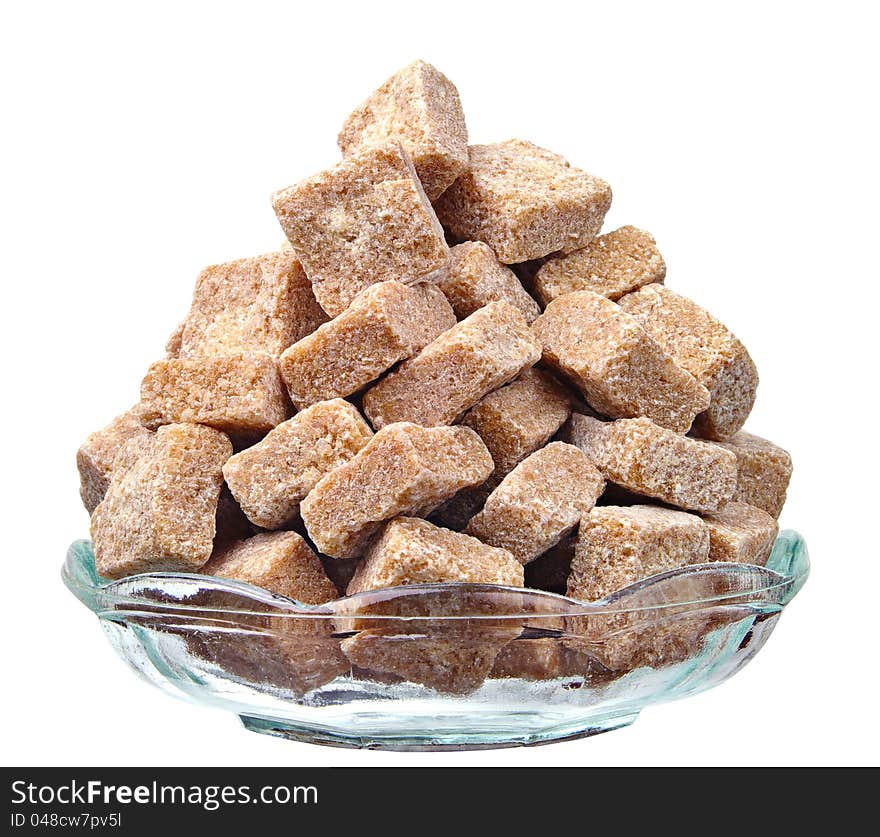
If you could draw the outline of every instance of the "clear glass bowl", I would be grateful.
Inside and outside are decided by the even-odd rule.
[[[71,546],[62,572],[65,585],[96,614],[118,654],[145,679],[174,695],[236,712],[247,729],[301,741],[364,748],[409,749],[463,749],[537,744],[595,734],[630,724],[645,706],[694,694],[722,682],[741,668],[764,644],[785,607],[808,577],[809,561],[803,538],[793,531],[782,531],[766,567],[714,562],[657,574],[589,605],[551,593],[498,586],[465,584],[419,585],[368,592],[318,606],[306,605],[247,584],[192,574],[154,573],[112,582],[97,576],[90,542],[78,541]]]

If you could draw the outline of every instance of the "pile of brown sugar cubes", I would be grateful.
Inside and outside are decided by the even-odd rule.
[[[339,136],[341,163],[273,195],[273,207],[288,242],[275,252],[208,267],[197,279],[191,310],[142,381],[140,403],[86,440],[77,457],[99,574],[112,579],[150,571],[195,572],[241,580],[312,605],[378,588],[424,583],[468,582],[537,587],[591,602],[658,571],[712,561],[766,563],[791,474],[791,457],[775,444],[741,430],[754,404],[758,373],[744,345],[714,315],[664,285],[666,266],[651,234],[631,226],[600,233],[611,199],[611,187],[558,155],[522,140],[470,146],[458,92],[448,79],[428,63],[416,62],[392,76],[346,119]]]

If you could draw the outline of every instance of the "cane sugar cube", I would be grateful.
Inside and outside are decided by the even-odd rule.
[[[426,62],[416,61],[393,75],[347,118],[337,140],[344,155],[367,145],[381,144],[394,140],[399,141],[410,155],[421,183],[429,199],[434,200],[458,177],[468,164],[467,132],[464,115],[457,89],[442,73]]]
[[[142,383],[139,409],[142,423],[147,427],[154,428],[164,424],[187,422],[204,424],[231,434],[262,435],[286,419],[289,414],[289,404],[274,360],[267,355],[237,354],[188,358],[167,358],[152,364]]]
[[[724,440],[739,432],[755,403],[758,375],[755,365],[743,344],[721,323],[695,303],[661,285],[653,284],[625,296],[618,302],[621,307],[635,317],[677,365],[691,373],[710,392],[710,405],[695,420],[693,430],[696,435],[709,439]]]
[[[519,310],[504,302],[493,302],[477,311],[439,336],[418,354],[403,363],[366,393],[363,400],[364,410],[374,427],[378,429],[393,422],[408,421],[427,426],[450,424],[488,393],[513,379],[540,358],[540,347]]]
[[[290,531],[257,534],[252,537],[232,543],[215,553],[201,569],[200,573],[244,582],[263,588],[271,592],[308,604],[319,604],[334,600],[337,596],[336,587],[325,573],[318,557],[299,534]]]
[[[622,419],[612,422],[604,422],[575,413],[566,429],[565,438],[584,452],[609,481],[639,495],[651,497],[684,509],[707,512],[717,511],[733,496],[737,481],[737,457],[717,445],[678,434],[658,425],[646,418]]]
[[[561,442],[554,442],[527,457],[508,474],[488,498],[483,508],[470,522],[465,531],[488,544],[509,550],[521,564],[526,564],[555,545],[577,525],[582,516],[591,510],[604,488],[604,479],[586,456],[575,446]]]
[[[226,463],[223,470],[227,485],[250,521],[264,529],[279,529],[297,517],[301,501],[325,474],[354,457],[367,443],[374,434],[353,405],[339,398],[314,404],[273,429],[258,443],[232,456]]]
[[[481,240],[491,247],[501,262],[508,264],[530,261],[558,251],[569,252],[586,246],[599,231],[611,203],[611,189],[607,183],[572,166],[563,157],[522,140],[516,139],[490,145],[470,146],[468,167],[434,204],[443,226],[462,240]]]
[[[709,531],[710,541],[709,560],[765,565],[771,553],[778,531],[778,524],[775,518],[762,509],[739,502],[730,502],[722,509],[712,514],[704,515],[703,519]]]
[[[443,332],[457,323],[451,307],[437,286],[421,283],[410,286],[394,281],[385,281],[370,286],[358,294],[346,310],[285,351],[280,360],[280,372],[294,404],[301,409],[322,400],[351,395],[373,381],[397,362],[419,351]]]
[[[725,442],[719,443],[721,447],[731,451],[736,456],[738,468],[737,486],[733,499],[760,508],[778,519],[785,502],[788,487],[792,473],[792,461],[788,452],[765,439],[746,432],[741,431]]]
[[[497,679],[512,678],[534,681],[553,680],[559,678],[582,678],[594,686],[610,680],[609,674],[589,656],[567,647],[559,638],[518,638],[502,647],[495,660],[490,676]]]
[[[632,226],[625,226],[606,234],[597,236],[585,247],[569,254],[551,257],[538,269],[534,283],[534,291],[544,305],[565,294],[582,290],[589,290],[614,301],[626,294],[650,283],[662,283],[666,273],[666,265],[653,237],[648,233]]]
[[[531,323],[539,315],[541,310],[537,302],[530,296],[512,270],[499,262],[489,246],[480,241],[462,243],[451,248],[448,263],[439,280],[439,286],[450,302],[458,318],[463,319],[490,302],[504,301],[519,309],[527,322]]]
[[[228,436],[216,430],[196,424],[171,424],[162,427],[148,438],[134,437],[120,454],[106,495],[91,519],[97,571],[107,578],[118,578],[136,573],[162,571],[195,572],[209,560],[213,547],[218,499],[223,484],[222,467],[233,451]]]
[[[342,650],[353,664],[367,673],[376,672],[382,676],[392,674],[412,683],[426,686],[442,693],[458,695],[471,693],[480,686],[489,675],[500,650],[520,633],[519,627],[461,627],[432,625],[428,633],[418,628],[409,633],[405,623],[399,627],[387,629],[365,630],[341,641]]]
[[[369,590],[403,585],[451,582],[466,582],[523,587],[523,568],[507,550],[486,545],[475,538],[435,526],[428,522],[417,518],[399,517],[387,524],[379,537],[368,549],[347,590],[349,596]]]
[[[483,485],[461,491],[438,510],[436,515],[443,524],[454,529],[462,529],[483,505],[488,497],[506,475],[524,458],[545,445],[563,424],[570,414],[570,397],[565,388],[549,374],[531,367],[512,382],[490,393],[464,415],[461,423],[474,429],[481,437],[489,450],[495,464],[494,472]]]
[[[185,322],[178,354],[183,356],[235,354],[239,352],[268,354],[276,358],[289,346],[312,332],[327,320],[327,316],[318,304],[304,270],[291,251],[271,253],[208,267],[198,277],[189,314]]]
[[[378,281],[392,279],[408,283],[430,275],[444,266],[449,251],[442,230],[417,178],[409,157],[399,144],[393,143],[355,151],[334,168],[278,192],[273,197],[274,208],[282,227],[312,284],[315,296],[326,313],[333,318],[343,312],[361,290]]]
[[[600,599],[643,578],[678,567],[706,562],[709,556],[710,541],[708,527],[694,514],[645,505],[626,507],[604,506],[595,508],[581,519],[576,546],[567,585],[567,596],[587,602]]]
[[[580,388],[591,407],[601,414],[613,418],[646,416],[661,425],[677,432],[687,432],[695,417],[709,406],[709,392],[691,374],[677,365],[635,319],[611,301],[590,291],[581,291],[567,294],[552,301],[531,327],[542,344],[544,361],[557,369]]]
[[[402,421],[383,428],[349,461],[326,474],[300,504],[301,515],[311,539],[322,553],[337,558],[347,558],[356,554],[382,523],[399,515],[424,516],[461,489],[484,482],[494,468],[491,457],[480,437],[468,427],[423,427]]]
[[[89,435],[77,452],[76,459],[80,480],[80,496],[87,511],[92,514],[105,495],[110,482],[116,456],[129,440],[135,437],[149,438],[150,432],[143,427],[136,411],[131,409],[116,418],[105,427]]]

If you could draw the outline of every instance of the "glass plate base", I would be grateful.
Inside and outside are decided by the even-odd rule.
[[[472,719],[465,729],[456,724],[444,729],[443,719],[439,716],[429,730],[402,730],[400,716],[369,713],[369,717],[352,718],[348,729],[306,724],[247,715],[239,716],[244,727],[251,731],[306,743],[358,749],[404,751],[462,751],[539,745],[591,736],[630,725],[638,717],[637,713],[600,718],[592,717],[559,725],[541,725],[541,716],[525,713],[513,724],[509,715],[505,717]]]

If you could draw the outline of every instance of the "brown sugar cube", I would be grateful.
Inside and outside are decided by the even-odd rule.
[[[300,504],[301,515],[311,539],[322,553],[339,559],[354,556],[383,522],[399,515],[424,516],[461,489],[484,482],[494,468],[490,454],[476,432],[464,427],[446,427],[428,428],[401,421],[383,428],[349,461],[326,474]]]
[[[179,357],[181,353],[183,336],[187,321],[183,320],[178,325],[168,338],[165,345],[166,357]]]
[[[489,245],[502,263],[509,264],[530,261],[558,251],[569,252],[586,246],[599,231],[611,203],[611,189],[607,183],[572,166],[562,157],[523,140],[515,139],[490,145],[470,146],[468,167],[435,203],[437,214],[444,227],[462,240],[479,240]]]
[[[347,596],[370,590],[402,585],[450,582],[463,582],[523,586],[523,568],[508,551],[483,544],[473,537],[438,527],[418,518],[399,517],[387,524],[379,537],[368,549],[347,590]]]
[[[581,291],[567,294],[552,301],[531,327],[542,344],[544,361],[559,370],[580,388],[591,407],[601,414],[614,418],[645,416],[657,423],[677,432],[685,432],[690,428],[695,416],[709,406],[709,392],[691,374],[677,365],[635,319],[609,300],[590,291]]]
[[[490,302],[504,301],[519,309],[527,322],[531,323],[539,315],[541,310],[537,302],[530,296],[512,270],[499,262],[490,248],[482,242],[468,242],[451,247],[448,263],[439,280],[439,286],[450,302],[458,318],[463,319]]]
[[[142,424],[153,429],[163,424],[189,422],[204,424],[231,434],[261,435],[283,421],[289,416],[289,404],[274,360],[267,355],[238,354],[189,358],[167,358],[152,364],[142,383],[139,410]]]
[[[589,290],[613,300],[650,283],[662,283],[666,273],[666,265],[653,237],[648,233],[631,226],[626,226],[596,237],[585,247],[569,254],[551,257],[538,269],[534,283],[534,292],[545,305],[559,296],[576,291]]]
[[[505,302],[494,302],[482,308],[442,334],[415,356],[404,362],[365,394],[363,401],[364,410],[374,427],[378,429],[393,422],[410,421],[426,426],[450,424],[489,392],[510,381],[540,358],[540,347],[519,311]]]
[[[420,283],[409,287],[393,280],[372,285],[359,293],[344,312],[286,350],[281,356],[279,368],[294,404],[301,409],[322,400],[351,395],[373,381],[397,362],[419,351],[457,321],[451,307],[437,286]]]
[[[279,529],[298,516],[300,502],[326,473],[351,459],[372,438],[372,431],[353,405],[340,398],[314,404],[271,430],[260,442],[232,456],[222,468],[229,488],[250,521],[264,529]]]
[[[77,452],[76,461],[80,479],[80,497],[90,516],[104,497],[110,482],[116,457],[120,450],[131,439],[135,437],[149,438],[150,432],[143,427],[136,410],[130,410],[115,418],[105,427],[89,435]]]
[[[595,508],[582,518],[567,587],[567,596],[584,601],[598,600],[630,584],[657,573],[687,565],[706,562],[709,555],[709,530],[699,517],[688,513],[648,505],[626,507],[604,506]]]
[[[761,508],[778,519],[786,499],[787,490],[792,473],[792,461],[788,452],[765,439],[746,432],[741,431],[719,446],[732,452],[736,456],[738,468],[737,487],[732,499]]]
[[[693,428],[695,434],[705,438],[721,440],[731,437],[742,428],[754,404],[758,380],[757,369],[745,347],[724,325],[695,303],[661,285],[651,284],[621,298],[618,305],[636,318],[677,365],[691,373],[710,392],[710,403],[707,410],[697,416]]]
[[[765,565],[771,553],[778,531],[778,525],[776,519],[762,509],[739,502],[730,502],[722,509],[712,514],[704,515],[703,519],[709,531],[710,541],[709,560]]]
[[[488,544],[509,550],[522,564],[526,564],[552,547],[577,525],[582,516],[590,511],[605,487],[603,478],[586,456],[577,447],[561,442],[554,442],[527,457],[508,474],[488,498],[482,510],[472,518],[465,531]]]
[[[444,524],[457,529],[463,528],[505,476],[525,457],[544,446],[570,415],[569,392],[549,374],[531,367],[509,384],[490,393],[465,414],[461,423],[474,429],[484,441],[495,463],[495,469],[485,484],[459,493],[438,510],[437,516]]]
[[[497,656],[490,674],[492,678],[514,678],[532,681],[552,680],[559,678],[583,678],[592,685],[598,685],[611,679],[606,671],[587,655],[568,647],[558,638],[518,638],[502,647]]]
[[[232,453],[232,446],[227,436],[208,427],[192,424],[171,424],[162,427],[148,438],[134,437],[120,455],[105,497],[95,511],[91,526],[98,573],[105,577],[117,578],[141,572],[172,571],[193,572],[203,566],[211,556],[215,532],[218,498],[223,484],[222,465]]]
[[[468,164],[467,132],[464,115],[457,89],[449,80],[433,66],[423,61],[415,61],[392,76],[347,118],[339,134],[338,143],[344,155],[365,145],[382,144],[391,140],[398,140],[410,155],[419,178],[429,199],[434,200],[458,177]]]
[[[322,308],[333,318],[343,312],[361,290],[383,279],[410,283],[433,273],[445,265],[448,252],[442,230],[417,178],[408,155],[397,143],[357,150],[332,169],[276,193],[273,197],[274,208],[282,227],[312,284],[314,293]]]
[[[289,346],[312,332],[327,320],[327,316],[318,304],[304,270],[291,251],[271,253],[208,267],[198,277],[188,318],[185,322],[178,354],[184,357],[213,354],[231,354],[239,352],[264,353],[276,358]]]
[[[375,672],[382,676],[393,674],[407,681],[423,685],[440,692],[451,694],[466,694],[472,692],[482,684],[490,673],[500,650],[520,633],[519,628],[491,627],[457,627],[436,626],[428,634],[418,628],[408,633],[404,627],[389,629],[365,630],[341,641],[342,650],[353,664],[368,673]]]
[[[658,425],[646,418],[622,419],[612,422],[604,422],[575,413],[566,429],[566,438],[584,452],[606,478],[618,486],[640,495],[654,498],[685,509],[707,512],[718,511],[732,496],[736,487],[737,469],[735,456],[717,445],[680,435]]]
[[[215,553],[200,570],[203,574],[242,581],[307,604],[319,604],[337,599],[336,587],[325,573],[318,557],[299,534],[290,531],[257,534],[252,537],[232,543]]]

